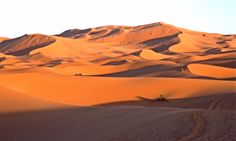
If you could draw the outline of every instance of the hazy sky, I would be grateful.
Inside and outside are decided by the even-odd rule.
[[[163,22],[190,29],[201,31],[214,32],[227,34],[232,33],[236,33],[236,0],[0,0],[0,12],[1,16],[0,25],[0,36],[16,37],[26,33],[30,34],[31,33],[56,34],[68,29],[77,28],[85,28],[106,25],[137,25],[163,21]]]

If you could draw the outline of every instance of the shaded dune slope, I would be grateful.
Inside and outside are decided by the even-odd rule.
[[[20,37],[14,39],[6,40],[0,43],[0,52],[4,53],[5,54],[19,56],[24,55],[28,55],[30,51],[31,51],[38,48],[46,46],[54,42],[56,40],[49,36],[37,34],[33,34],[35,35],[24,35]]]
[[[203,97],[188,99],[174,101],[165,104],[166,107],[157,107],[153,102],[152,107],[134,106],[105,106],[73,108],[68,108],[53,110],[49,110],[34,112],[24,112],[4,114],[0,114],[0,138],[6,141],[20,141],[43,140],[55,140],[62,141],[66,140],[75,141],[79,139],[86,141],[100,140],[107,141],[113,140],[114,141],[140,140],[145,141],[153,141],[157,140],[162,141],[184,141],[189,140],[193,141],[204,140],[214,140],[219,141],[224,140],[233,141],[236,137],[234,133],[236,132],[235,111],[235,95],[218,96],[220,95],[212,97]],[[200,107],[202,109],[195,109]]]

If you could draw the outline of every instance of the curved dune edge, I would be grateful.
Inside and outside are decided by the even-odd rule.
[[[95,60],[96,58],[100,58],[105,56],[101,56],[101,53],[106,55],[109,56],[113,57],[114,55],[113,51],[116,51],[128,53],[130,52],[129,50],[125,48],[127,46],[121,46],[110,48],[110,47],[115,45],[111,43],[102,43],[90,42],[84,39],[73,39],[60,37],[54,36],[52,37],[56,39],[56,42],[53,43],[47,46],[47,47],[36,49],[30,52],[31,55],[38,53],[40,53],[46,56],[49,56],[55,58],[70,58],[77,57],[81,59],[90,59]]]
[[[217,49],[220,50],[224,48],[229,46],[224,38],[219,34],[208,33],[193,31],[188,30],[184,29],[179,29],[183,32],[177,36],[179,37],[181,42],[170,47],[169,50],[173,52],[179,53],[194,52],[206,52],[204,51],[212,52],[209,50],[213,49]]]
[[[202,76],[210,77],[215,78],[222,79],[235,78],[236,76],[236,69],[227,68],[223,67],[216,66],[203,64],[191,64],[187,66],[190,72],[194,74],[196,74]]]
[[[13,74],[7,73],[9,74],[0,75],[0,84],[5,87],[12,89],[19,90],[23,90],[25,94],[29,95],[57,103],[61,103],[71,105],[89,106],[103,103],[107,103],[121,101],[134,100],[138,100],[137,96],[139,96],[154,99],[160,95],[164,93],[168,98],[182,98],[199,96],[203,95],[220,94],[235,92],[234,82],[230,81],[208,80],[193,79],[173,78],[124,78],[96,77],[89,77],[69,76],[57,75],[52,73],[42,72],[27,72],[23,73]],[[33,82],[41,82],[39,83],[31,83]],[[22,80],[20,81],[13,81],[15,80]]]
[[[158,53],[152,50],[146,49],[145,49],[141,51],[140,56],[141,57],[144,59],[153,60],[159,60],[164,59],[172,57],[171,56]]]
[[[114,65],[100,66],[96,65],[84,66],[70,66],[64,67],[63,65],[61,66],[59,65],[55,67],[48,69],[56,73],[66,75],[82,74],[83,75],[99,75],[116,73],[126,71],[133,70],[150,66],[161,65],[168,65],[174,68],[175,67],[179,66],[178,65],[172,62],[168,61],[155,61],[156,60],[152,61],[136,62],[120,65]]]
[[[59,108],[66,107],[65,105],[52,102],[38,98],[37,98],[32,95],[27,95],[22,93],[5,87],[0,85],[0,108],[0,113],[12,112],[29,111],[43,110]]]

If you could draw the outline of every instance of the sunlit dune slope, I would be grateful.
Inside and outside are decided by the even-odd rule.
[[[209,65],[201,64],[190,64],[189,66],[188,64],[188,68],[192,73],[202,76],[206,76],[210,77],[223,79],[226,78],[236,78],[236,69],[227,68],[223,67]]]
[[[218,53],[222,50],[220,49],[228,48],[229,46],[227,42],[227,41],[231,41],[233,39],[228,39],[227,37],[223,36],[220,34],[207,33],[201,32],[192,31],[184,29],[180,29],[182,32],[183,33],[179,35],[179,37],[181,41],[180,43],[175,45],[170,48],[171,51],[176,52],[201,52],[207,54],[216,53]]]
[[[100,58],[106,56],[114,57],[123,53],[124,54],[128,53],[131,49],[130,50],[127,46],[119,47],[121,46],[115,47],[114,44],[108,43],[97,43],[89,42],[86,40],[78,39],[74,39],[58,37],[54,36],[53,38],[55,38],[56,42],[46,47],[34,50],[29,54],[34,54],[39,52],[44,55],[56,58],[76,58],[88,60],[95,60],[96,58]],[[110,47],[113,46],[113,48]]]
[[[33,95],[28,95],[24,94],[23,90],[14,90],[6,88],[7,87],[0,86],[0,108],[0,113],[9,112],[15,112],[30,111],[41,110],[57,108],[65,107],[66,106],[61,104],[57,104],[54,102],[50,102],[42,99],[38,97],[34,97]]]
[[[29,72],[21,70],[21,71],[10,73],[5,73],[0,75],[0,84],[5,87],[12,89],[16,91],[22,91],[26,94],[53,102],[60,103],[76,105],[81,105],[85,106],[117,101],[136,100],[138,96],[143,97],[154,99],[161,94],[165,94],[169,98],[178,98],[191,97],[205,95],[231,93],[235,91],[233,81],[211,80],[190,79],[176,78],[122,78],[100,77],[67,76],[59,75],[44,71],[29,71]],[[15,80],[21,80],[19,81],[13,81]]]

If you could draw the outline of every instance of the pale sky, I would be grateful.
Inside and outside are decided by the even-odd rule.
[[[108,25],[139,25],[162,21],[173,25],[194,30],[227,34],[236,34],[236,0],[0,0],[0,12],[1,16],[0,25],[0,36],[11,37],[16,37],[25,34],[39,33],[52,35],[53,34],[57,34],[68,29],[78,28],[80,29]]]

